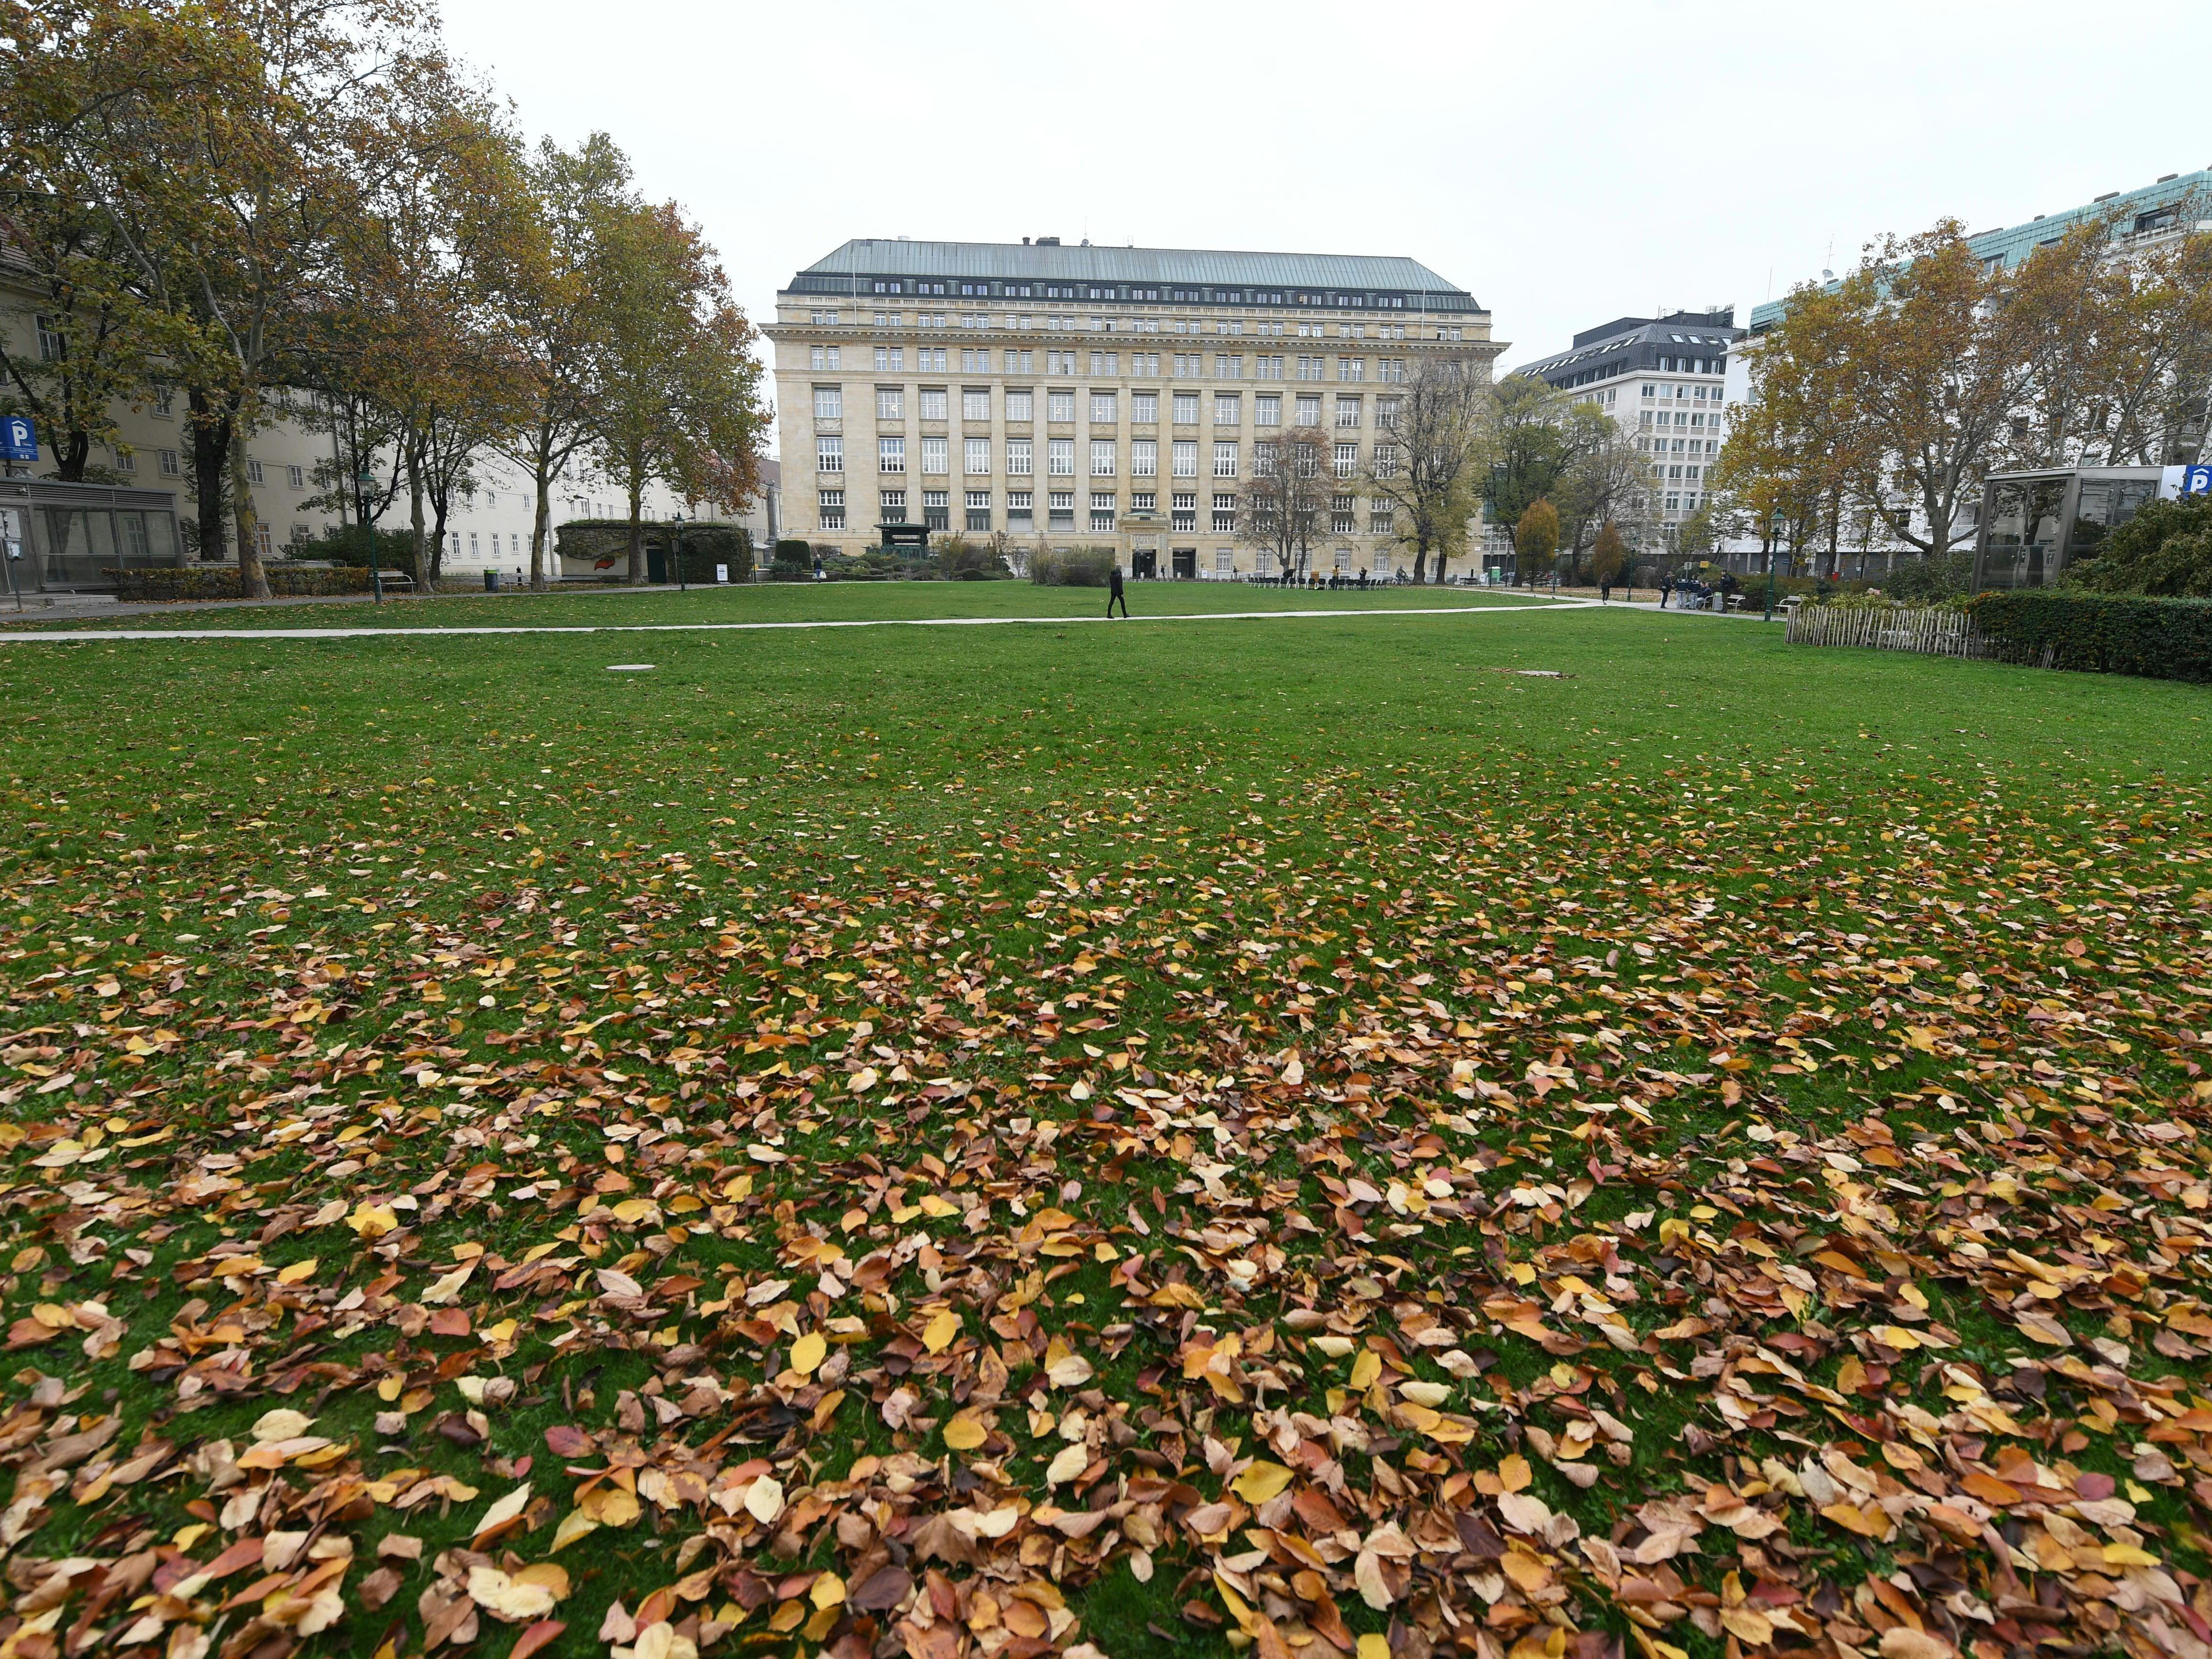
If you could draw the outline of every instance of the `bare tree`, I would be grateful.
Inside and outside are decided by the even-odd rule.
[[[1620,427],[1614,418],[1592,404],[1574,405],[1564,419],[1569,459],[1550,496],[1561,520],[1561,551],[1568,561],[1571,581],[1578,578],[1583,558],[1607,522],[1630,532],[1640,526],[1648,512],[1651,480],[1650,456],[1638,450],[1633,437]]]
[[[1463,544],[1478,500],[1485,412],[1490,400],[1490,388],[1478,365],[1447,358],[1419,359],[1373,444],[1361,488],[1372,501],[1389,504],[1401,539],[1415,551],[1414,581],[1426,581],[1428,558],[1435,554],[1438,582],[1451,553]]]
[[[1263,441],[1255,447],[1251,477],[1239,500],[1237,535],[1241,541],[1272,554],[1282,572],[1303,575],[1310,567],[1313,543],[1326,532],[1333,480],[1328,468],[1329,440],[1319,427],[1290,428],[1280,439]]]

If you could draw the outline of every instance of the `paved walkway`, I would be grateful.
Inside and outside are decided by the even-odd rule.
[[[1446,616],[1486,616],[1536,611],[1559,612],[1593,607],[1591,601],[1565,599],[1533,603],[1363,610],[1343,608],[1147,615],[1111,619],[1098,615],[918,618],[872,618],[810,621],[584,625],[525,624],[440,627],[18,630],[0,631],[0,642],[236,641],[404,638],[538,634],[574,635],[832,629],[912,627],[1102,624],[1110,622],[1148,623],[1362,619]]]

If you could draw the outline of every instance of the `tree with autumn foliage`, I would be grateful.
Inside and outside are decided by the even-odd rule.
[[[1449,358],[1418,359],[1410,378],[1395,397],[1393,412],[1382,414],[1361,489],[1370,501],[1389,506],[1401,543],[1413,550],[1413,581],[1428,580],[1430,557],[1437,559],[1435,580],[1443,582],[1448,561],[1467,539],[1468,524],[1477,507],[1491,391],[1480,365]]]
[[[599,203],[592,281],[595,350],[592,430],[603,467],[625,492],[629,519],[629,580],[646,580],[641,502],[649,483],[665,483],[689,500],[708,500],[731,512],[740,510],[758,491],[757,454],[768,419],[759,395],[762,367],[753,351],[753,330],[733,301],[714,250],[673,204]]]
[[[1512,538],[1516,553],[1517,571],[1534,580],[1550,573],[1560,543],[1560,523],[1557,510],[1548,499],[1540,499],[1528,505],[1513,527]]]

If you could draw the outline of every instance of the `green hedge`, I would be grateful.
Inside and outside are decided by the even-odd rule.
[[[119,599],[131,602],[233,599],[243,597],[239,571],[235,566],[191,565],[102,572],[115,582]],[[369,571],[364,567],[289,570],[277,562],[264,566],[272,593],[279,598],[364,593],[370,592]]]
[[[1980,593],[1966,604],[1978,631],[1999,658],[2048,667],[2212,683],[2212,601],[2089,593],[2063,589],[2024,589]]]

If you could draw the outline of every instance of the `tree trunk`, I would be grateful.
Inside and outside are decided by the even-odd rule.
[[[91,449],[91,441],[88,433],[80,429],[71,431],[55,445],[57,469],[56,477],[59,482],[82,483]]]
[[[261,561],[258,541],[258,515],[251,485],[246,434],[252,429],[251,408],[243,396],[239,404],[229,454],[229,473],[233,493],[241,596],[249,599],[270,599],[272,595],[265,569]]]
[[[535,473],[536,498],[531,548],[530,583],[532,591],[542,592],[547,589],[546,559],[546,542],[550,526],[550,481],[542,451]]]
[[[204,392],[193,389],[187,393],[190,415],[191,459],[198,537],[198,557],[204,562],[222,562],[227,546],[223,506],[225,477],[233,428],[229,415],[217,415],[213,404]]]
[[[1416,542],[1416,557],[1413,576],[1413,585],[1425,585],[1427,580],[1427,561],[1429,550],[1426,541],[1423,539]]]
[[[410,439],[404,449],[404,463],[407,468],[410,515],[410,521],[414,558],[414,572],[419,592],[428,592],[434,574],[434,561],[427,544],[424,493],[421,459],[421,441],[418,437]]]
[[[641,488],[634,477],[628,492],[629,506],[629,560],[628,580],[631,586],[645,585],[647,574],[641,525]]]

